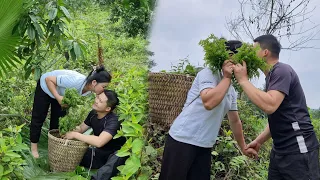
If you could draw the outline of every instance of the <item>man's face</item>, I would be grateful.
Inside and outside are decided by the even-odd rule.
[[[259,47],[257,51],[257,55],[259,58],[263,58],[263,59],[268,55],[269,51],[270,50],[264,49],[264,50],[261,48],[259,43],[255,42],[254,45],[254,47]]]
[[[101,94],[97,94],[95,100],[94,105],[93,103],[92,108],[98,112],[108,112],[112,109],[109,107],[107,107],[107,103],[108,99],[106,95],[104,94],[106,93],[99,93]]]

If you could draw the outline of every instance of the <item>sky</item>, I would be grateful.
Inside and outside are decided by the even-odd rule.
[[[177,65],[179,60],[187,57],[192,64],[198,66],[202,66],[204,62],[203,60],[204,54],[202,47],[198,45],[199,41],[206,38],[212,33],[219,37],[222,36],[228,39],[234,39],[226,28],[226,19],[239,13],[240,6],[236,0],[231,1],[217,0],[160,0],[157,5],[155,13],[149,40],[150,41],[149,50],[155,54],[152,58],[157,64],[151,71],[158,72],[162,70],[170,70],[172,65]],[[318,71],[320,64],[319,57],[320,49],[304,49],[299,51],[282,50],[280,54],[280,61],[291,65],[298,75],[306,96],[308,106],[312,108],[320,108],[320,77],[318,80]],[[311,20],[304,24],[304,27],[312,27],[316,24],[320,24],[320,15],[320,1],[316,0],[312,0],[308,7],[317,8],[312,14]],[[256,87],[263,87],[265,76],[262,74],[259,79],[251,80]],[[309,42],[308,46],[316,46],[320,41],[315,41]],[[281,39],[280,43],[284,46],[288,43],[286,39]],[[250,42],[250,38],[243,38],[244,41]],[[320,39],[320,35],[317,37]],[[229,2],[234,2],[233,4]]]

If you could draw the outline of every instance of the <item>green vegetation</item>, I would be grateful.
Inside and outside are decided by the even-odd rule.
[[[43,127],[39,144],[40,158],[36,160],[32,158],[28,149],[29,143],[29,130],[33,100],[36,83],[42,73],[57,69],[72,69],[84,74],[88,73],[98,62],[98,42],[102,43],[99,56],[103,57],[103,64],[111,72],[113,79],[108,88],[113,89],[119,94],[120,104],[117,110],[122,126],[115,138],[125,136],[128,140],[118,153],[119,156],[129,156],[125,164],[119,167],[120,172],[113,180],[137,179],[142,180],[157,179],[159,175],[164,143],[167,132],[162,130],[159,126],[148,123],[148,88],[147,75],[152,64],[148,57],[153,54],[147,50],[148,41],[146,39],[154,5],[154,1],[143,0],[139,1],[101,0],[88,1],[84,0],[46,1],[42,0],[29,4],[27,0],[7,1],[0,1],[10,11],[0,11],[0,14],[5,13],[11,26],[0,26],[0,36],[5,35],[16,26],[18,34],[14,34],[5,41],[0,40],[0,51],[6,49],[6,54],[0,53],[0,70],[4,75],[0,79],[0,180],[17,179],[88,179],[94,171],[79,167],[73,172],[65,173],[53,173],[49,171],[47,153],[49,115]],[[227,121],[223,121],[217,144],[212,151],[212,179],[266,179],[270,146],[270,140],[261,148],[259,161],[250,160],[242,156],[234,141]],[[60,130],[62,134],[72,129],[85,119],[90,110],[95,95],[83,98],[83,104],[72,97],[80,96],[74,92],[67,90],[64,102],[70,106],[68,116],[60,119]],[[263,129],[267,121],[265,115],[247,100],[239,100],[238,105],[247,143],[254,139]],[[200,70],[184,59],[181,63],[173,67],[173,72],[194,75]],[[320,121],[318,116],[314,115],[313,124],[320,139]],[[10,63],[7,57],[15,56],[16,61]],[[20,10],[15,10],[13,6],[18,6]],[[98,41],[98,33],[102,39]],[[4,22],[0,17],[0,24]],[[241,55],[240,59],[245,57]]]
[[[234,62],[232,63],[238,63],[242,64],[242,61],[245,61],[247,64],[248,74],[248,78],[250,79],[254,77],[258,77],[260,75],[259,74],[258,70],[267,68],[267,65],[261,58],[257,57],[256,52],[259,48],[259,47],[254,48],[253,45],[252,45],[245,43],[239,48],[237,49],[237,53],[231,57],[229,57],[229,55],[230,51],[226,50],[226,46],[225,44],[226,40],[221,38],[220,39],[215,36],[212,33],[207,39],[203,40],[202,40],[198,43],[204,48],[205,54],[205,58],[204,58],[206,63],[212,71],[214,71],[221,70],[223,64],[225,60],[230,59]]]
[[[62,100],[62,104],[68,105],[67,106],[68,108],[77,107],[75,106],[79,105],[83,104],[83,99],[81,95],[79,95],[78,91],[74,88],[68,88],[65,90],[65,94]]]

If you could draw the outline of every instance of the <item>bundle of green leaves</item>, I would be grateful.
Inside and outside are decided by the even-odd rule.
[[[60,135],[64,135],[68,132],[73,130],[77,128],[75,127],[78,126],[84,121],[90,110],[90,108],[86,106],[82,105],[78,105],[78,106],[70,108],[66,116],[60,118],[59,121],[59,129]]]
[[[232,51],[228,51],[225,44],[226,40],[222,38],[218,38],[212,34],[207,38],[208,39],[202,40],[198,43],[203,47],[205,52],[205,56],[204,59],[206,63],[213,72],[215,72],[222,69],[222,66],[225,60],[230,59],[234,64],[238,63],[242,64],[242,61],[245,61],[247,65],[248,77],[250,79],[254,77],[259,77],[259,69],[263,70],[267,68],[267,65],[265,61],[257,56],[256,53],[259,47],[253,47],[253,45],[247,43],[243,43],[241,47],[237,49],[238,52],[231,57],[229,57],[229,53]]]
[[[62,100],[62,103],[67,105],[67,112],[66,116],[60,118],[59,121],[59,129],[60,135],[63,135],[70,131],[74,130],[75,128],[83,122],[87,115],[90,110],[90,107],[86,106],[84,97],[80,95],[79,94],[75,88],[67,88],[65,92],[65,94]]]
[[[83,97],[79,95],[78,91],[74,88],[68,88],[65,90],[65,94],[62,100],[62,104],[68,105],[67,106],[67,108],[76,107],[78,105],[80,105],[84,103],[84,99]]]

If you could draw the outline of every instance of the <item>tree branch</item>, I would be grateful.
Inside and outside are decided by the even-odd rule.
[[[270,24],[269,29],[271,29],[272,25],[272,19],[274,4],[274,0],[271,0],[271,6],[270,15],[269,22]],[[268,29],[267,32],[268,33],[269,33]]]

